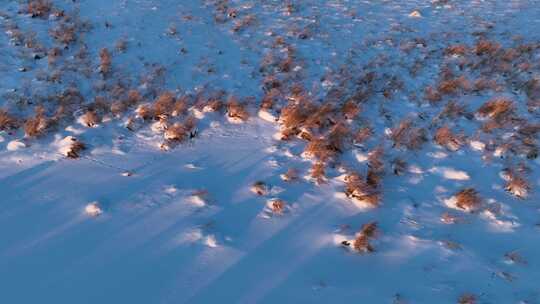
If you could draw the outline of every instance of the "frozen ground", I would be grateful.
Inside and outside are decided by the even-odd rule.
[[[540,66],[539,1],[442,1],[291,1],[53,0],[53,9],[32,19],[23,0],[0,2],[0,107],[17,119],[13,126],[3,128],[0,114],[0,303],[444,303],[540,303],[540,174],[537,144],[540,126]],[[341,104],[350,99],[361,107],[357,118],[342,121],[353,132],[370,127],[370,139],[346,141],[337,155],[319,160],[305,157],[305,139],[280,140],[277,135],[285,123],[262,120],[256,112],[271,86],[277,90],[275,113],[304,97],[316,104]],[[191,98],[184,116],[195,116],[197,135],[170,144],[156,117],[146,120],[136,118],[139,104],[152,103],[164,91]],[[344,177],[353,171],[365,176],[374,168],[371,156],[381,147],[384,170],[376,172],[379,206],[370,206],[346,197]],[[80,121],[81,114],[99,107],[94,98],[103,97],[108,105],[126,97],[128,89],[139,91],[142,99],[115,115],[103,110],[101,121],[91,128]],[[232,109],[206,112],[202,108],[214,98],[225,101],[229,95],[239,96],[251,117],[241,124],[226,118]],[[375,252],[358,252],[341,243],[353,239],[364,224],[375,221],[379,230],[370,242]],[[464,75],[476,88],[461,83],[437,101],[428,101],[427,86],[444,91],[437,83]],[[456,206],[455,192],[473,187],[482,199],[473,213]],[[412,126],[426,132],[421,147],[408,146],[415,138],[398,139],[399,123],[409,118]],[[505,190],[508,168],[528,182],[527,194],[520,198]],[[503,113],[483,115],[479,110],[486,101],[501,97],[512,100],[514,108]],[[43,105],[49,126],[38,135],[29,135],[26,124],[35,114],[37,105]],[[64,157],[66,136],[79,138],[87,148],[75,159]],[[461,136],[445,146],[433,138],[444,125]],[[66,43],[51,36],[61,26],[72,27],[76,38]],[[325,180],[319,184],[309,177],[313,163],[325,163]],[[107,47],[113,60],[110,73],[100,72],[104,64],[98,53]],[[491,41],[501,45],[479,56],[477,41]],[[291,182],[280,178],[290,167],[298,170],[298,179]],[[468,54],[449,54],[448,46],[466,45]],[[495,82],[486,89],[477,89],[474,80],[482,78]],[[262,196],[250,191],[258,180],[267,186]],[[185,117],[170,114],[164,124],[184,123]],[[465,109],[444,112],[454,100]],[[60,119],[53,118],[60,104],[67,107]],[[286,202],[282,210],[272,208],[276,199]],[[408,165],[397,168],[398,158]],[[61,54],[50,55],[55,46]],[[304,91],[294,93],[299,83]]]

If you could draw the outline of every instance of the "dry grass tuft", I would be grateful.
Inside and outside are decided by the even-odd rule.
[[[27,119],[24,124],[24,129],[26,137],[38,137],[44,134],[46,130],[49,126],[49,119],[45,115],[43,107],[37,107],[35,112],[36,112],[35,116]]]
[[[337,151],[332,147],[327,139],[323,137],[313,138],[307,145],[303,153],[304,156],[308,158],[314,158],[319,160],[323,162],[327,161],[331,159],[335,156]]]
[[[488,55],[492,56],[493,55],[501,48],[500,44],[496,43],[483,39],[482,39],[477,42],[475,46],[474,51],[478,56],[483,55]]]
[[[356,105],[358,104],[351,100],[345,102],[342,107],[341,110],[342,113],[346,119],[353,119],[357,117],[361,110],[360,106]]]
[[[234,97],[230,97],[227,103],[227,114],[229,118],[237,119],[241,121],[247,121],[249,118],[249,113],[246,109],[245,105],[237,101],[238,100]]]
[[[19,126],[18,120],[13,116],[3,109],[0,109],[0,131],[11,130],[18,128]]]
[[[359,144],[363,143],[373,135],[373,131],[368,127],[363,127],[358,130],[354,136],[353,140],[355,144]]]
[[[272,213],[276,214],[277,215],[283,215],[284,212],[287,205],[284,200],[279,199],[277,199],[272,201],[271,208]]]
[[[96,112],[97,111],[92,110],[88,110],[81,118],[83,123],[88,127],[94,127],[101,122],[101,119]]]
[[[167,116],[172,113],[171,112],[176,100],[175,101],[175,96],[173,93],[169,92],[164,92],[157,97],[152,106],[154,116],[158,117],[159,116],[163,116],[163,115]]]
[[[455,197],[456,201],[456,207],[460,208],[461,209],[469,211],[473,211],[479,208],[481,204],[481,199],[478,194],[478,193],[475,189],[471,188],[466,188],[456,193],[454,197]]]
[[[252,192],[260,196],[267,195],[269,190],[268,188],[269,188],[265,182],[261,181],[256,181],[251,187],[251,192]]]
[[[502,172],[505,174],[507,182],[505,186],[505,190],[509,193],[517,197],[518,198],[523,199],[527,197],[529,192],[531,188],[529,182],[525,179],[517,174],[511,169],[506,169]]]
[[[377,189],[379,180],[373,180],[373,176],[369,179],[364,180],[359,174],[355,173],[350,173],[346,179],[345,193],[348,198],[355,200],[373,207],[377,207],[380,202],[380,193]]]
[[[294,168],[290,168],[283,174],[280,175],[281,179],[287,182],[291,182],[297,180],[298,180],[298,170]]]
[[[394,142],[394,147],[400,148],[401,147],[405,147],[411,150],[417,150],[422,147],[423,143],[427,141],[426,131],[422,128],[415,127],[411,119],[405,119],[399,123],[399,125],[392,129],[391,138]]]
[[[105,76],[109,74],[111,70],[112,58],[110,53],[108,49],[106,48],[102,48],[99,53],[100,62],[99,69],[100,73]]]
[[[29,0],[27,6],[27,13],[29,13],[34,19],[34,17],[47,18],[52,11],[52,5],[51,1],[45,0]]]
[[[313,164],[310,170],[310,175],[312,179],[314,179],[317,184],[322,184],[326,182],[326,176],[325,163],[321,162],[318,162]]]
[[[514,109],[514,105],[513,101],[507,98],[503,97],[498,97],[500,98],[495,98],[488,101],[481,106],[477,111],[478,115],[481,117],[495,119],[499,119],[508,114],[512,113]]]
[[[378,231],[377,222],[369,222],[371,223],[364,224],[361,229],[356,235],[354,240],[352,242],[352,247],[354,250],[360,253],[370,253],[375,251],[374,247],[370,244],[370,240],[376,237]],[[342,244],[350,247],[351,243],[349,241],[345,241]]]
[[[446,48],[445,50],[445,54],[450,55],[456,55],[463,56],[467,54],[468,52],[469,51],[467,46],[462,44],[456,44],[458,45],[453,45]]]
[[[466,293],[466,294],[461,295],[458,300],[458,304],[476,304],[477,302],[476,297],[475,295]]]
[[[462,136],[455,135],[448,126],[443,126],[437,130],[435,134],[434,139],[437,144],[446,148],[451,151],[456,151],[460,149],[460,148],[463,144],[463,140]]]

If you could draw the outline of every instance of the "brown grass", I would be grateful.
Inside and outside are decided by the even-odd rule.
[[[364,224],[361,229],[357,234],[355,239],[353,242],[353,249],[360,253],[370,253],[375,251],[374,247],[370,244],[369,240],[375,237],[378,229],[377,222],[369,222],[371,223]]]
[[[505,169],[504,172],[507,178],[507,182],[505,186],[505,190],[509,193],[517,197],[518,198],[523,199],[527,197],[529,192],[531,188],[529,183],[526,179],[522,177],[513,170],[511,169]]]
[[[310,158],[314,158],[324,162],[330,160],[336,155],[337,151],[334,149],[332,147],[327,139],[323,137],[313,138],[306,146],[303,154]]]
[[[442,146],[451,151],[458,151],[463,144],[462,136],[455,135],[448,126],[443,126],[437,130],[434,136],[434,140],[438,145]]]
[[[363,143],[373,135],[373,131],[368,127],[363,127],[358,130],[354,136],[354,143],[359,144]]]
[[[472,211],[476,209],[480,206],[481,202],[481,198],[479,197],[478,193],[475,189],[471,188],[465,188],[455,194],[456,204],[457,207],[461,209],[466,210]]]
[[[101,74],[105,76],[109,74],[111,70],[112,58],[111,54],[107,48],[102,48],[99,53],[99,57],[100,61],[99,70]]]
[[[18,120],[13,116],[3,109],[0,109],[0,131],[4,131],[11,130],[18,128],[19,126]]]
[[[406,119],[398,123],[400,124],[392,129],[391,138],[394,142],[394,147],[400,148],[401,147],[405,147],[411,150],[417,150],[421,148],[423,144],[427,141],[426,131],[422,128],[415,127],[411,119]]]
[[[93,127],[100,123],[101,119],[97,113],[93,110],[89,110],[82,116],[82,120],[84,124],[88,127]]]
[[[271,209],[272,213],[279,215],[281,215],[285,212],[286,204],[283,200],[279,199],[277,199],[272,202]]]
[[[45,115],[43,107],[36,107],[35,113],[36,112],[35,116],[27,119],[24,124],[24,129],[26,137],[38,137],[44,134],[46,130],[49,126],[49,121]]]
[[[51,1],[45,0],[29,0],[27,6],[27,12],[33,17],[47,18],[52,11],[52,5]]]
[[[475,295],[466,293],[466,294],[461,295],[458,300],[458,304],[476,304],[477,302],[476,297]]]
[[[71,144],[70,149],[67,153],[67,157],[70,158],[75,159],[80,157],[80,152],[86,149],[86,148],[85,144],[78,140],[76,140]]]
[[[430,86],[428,86],[425,90],[424,94],[424,98],[429,101],[429,102],[434,103],[438,102],[442,100],[442,96],[441,95],[437,90]]]
[[[175,95],[171,92],[165,92],[161,94],[155,99],[155,100],[152,107],[153,107],[153,112],[156,117],[164,115],[167,116],[171,114],[175,101]]]
[[[346,119],[353,119],[357,117],[361,110],[360,106],[356,105],[358,104],[351,100],[345,102],[342,107],[341,110],[342,113]]]
[[[463,56],[467,54],[468,52],[469,51],[467,46],[462,44],[457,44],[447,47],[445,50],[445,54],[450,55],[458,55]]]
[[[265,182],[261,181],[257,181],[252,185],[251,190],[252,192],[260,196],[265,195],[268,193],[268,187]]]
[[[353,173],[348,176],[346,180],[345,191],[346,196],[352,199],[358,200],[374,207],[378,206],[380,202],[380,194],[376,187],[378,183],[373,184],[373,181],[369,181],[365,180],[359,174]]]
[[[249,118],[249,113],[246,109],[246,108],[245,104],[240,103],[235,97],[230,97],[228,101],[227,102],[227,113],[228,117],[234,118],[238,119],[242,121],[247,121]]]
[[[186,139],[188,134],[188,131],[184,125],[180,123],[176,123],[171,126],[167,127],[167,128],[164,133],[164,135],[165,139],[171,141],[180,142]]]
[[[325,164],[322,162],[318,162],[313,164],[310,170],[310,172],[311,178],[315,180],[317,184],[322,184],[326,182],[326,173]]]
[[[478,115],[482,117],[497,119],[501,118],[503,116],[513,112],[514,108],[514,104],[512,100],[504,97],[499,97],[490,100],[483,104],[477,111]]]
[[[477,42],[475,46],[474,51],[477,55],[493,55],[501,48],[500,44],[483,39],[482,39]]]

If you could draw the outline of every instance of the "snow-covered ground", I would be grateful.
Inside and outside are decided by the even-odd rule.
[[[160,0],[52,0],[0,2],[0,303],[491,303],[540,303],[540,176],[538,152],[540,117],[540,2],[533,0],[332,1]],[[355,111],[345,111],[343,104],[355,104]],[[287,119],[288,110],[304,117]],[[266,100],[274,101],[270,109],[263,108]],[[322,176],[313,172],[324,167]]]

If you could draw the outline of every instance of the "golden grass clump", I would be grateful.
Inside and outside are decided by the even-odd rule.
[[[286,172],[280,175],[281,179],[287,182],[291,182],[297,180],[298,180],[298,170],[294,168],[289,168]]]
[[[423,128],[415,127],[411,119],[405,119],[400,122],[399,125],[393,128],[390,137],[393,141],[396,148],[405,147],[411,150],[416,150],[420,149],[423,143],[427,141],[426,131]]]
[[[85,114],[81,117],[81,119],[84,125],[85,125],[88,127],[94,127],[101,122],[101,119],[98,114],[95,110],[87,110]]]
[[[472,188],[466,188],[461,190],[454,195],[456,202],[456,207],[468,211],[473,211],[479,208],[481,204],[481,199],[476,190]]]
[[[250,189],[251,191],[252,192],[260,196],[267,195],[269,190],[269,188],[267,184],[265,182],[261,181],[258,181],[254,182]]]
[[[437,130],[434,136],[434,140],[438,145],[442,146],[451,151],[458,151],[463,144],[462,136],[455,135],[448,126],[443,126]]]
[[[307,158],[312,158],[317,159],[321,161],[327,161],[331,159],[336,155],[337,151],[332,147],[327,139],[323,137],[314,138],[307,144],[303,154]]]
[[[27,6],[27,13],[28,13],[33,17],[47,18],[49,15],[52,11],[52,5],[51,1],[45,0],[29,0]]]
[[[505,190],[509,193],[513,195],[518,198],[523,199],[527,197],[531,188],[529,182],[514,171],[514,170],[508,168],[503,170],[503,176],[506,180]]]
[[[80,152],[86,149],[86,148],[85,144],[78,140],[75,140],[70,146],[70,148],[68,152],[67,153],[67,157],[70,158],[75,159],[80,157]]]
[[[352,100],[348,100],[350,101],[345,102],[341,108],[341,111],[343,115],[346,119],[353,119],[357,117],[361,110],[360,106],[359,106]]]
[[[38,106],[35,111],[36,112],[35,116],[27,119],[24,124],[24,129],[26,137],[38,137],[44,134],[46,130],[49,126],[49,119],[46,117],[44,107]]]
[[[434,103],[438,102],[442,100],[442,96],[441,95],[437,90],[430,86],[428,86],[425,90],[424,94],[424,98],[430,102],[430,103]]]
[[[10,130],[18,128],[19,124],[17,119],[6,111],[7,110],[1,109],[0,110],[0,131]]]
[[[271,209],[272,213],[279,215],[282,215],[285,211],[287,205],[284,200],[279,199],[275,199],[277,200],[273,200],[271,204]]]
[[[357,144],[361,144],[363,143],[373,135],[373,131],[368,127],[363,127],[356,131],[356,132],[353,138],[354,143]]]
[[[101,74],[105,76],[109,74],[111,70],[112,58],[111,54],[107,48],[102,48],[99,53],[99,57],[100,61],[99,70]]]
[[[342,244],[346,246],[351,246],[356,252],[361,253],[371,253],[375,251],[374,247],[370,244],[370,240],[376,237],[378,230],[378,226],[377,222],[370,222],[363,225],[358,233],[356,233],[355,238],[352,242],[348,241],[343,241]]]
[[[325,163],[321,162],[317,162],[312,165],[312,166],[310,170],[310,177],[315,180],[316,184],[322,184],[326,182],[326,171],[325,167],[326,167]]]
[[[476,296],[472,294],[467,293],[462,295],[461,295],[458,300],[458,304],[476,304],[477,302]]]
[[[279,119],[283,126],[288,129],[292,129],[300,127],[304,123],[311,113],[315,112],[315,106],[308,101],[307,101],[296,104],[294,103],[290,103],[281,110],[280,117]]]
[[[227,114],[229,118],[236,119],[242,121],[247,121],[249,118],[249,113],[246,109],[246,108],[245,104],[239,103],[235,97],[230,97],[227,103]]]
[[[503,97],[498,97],[500,98],[495,98],[490,100],[485,103],[477,110],[477,114],[481,117],[487,118],[498,119],[504,115],[512,113],[514,109],[514,105],[513,101],[507,98]]]
[[[380,193],[377,188],[379,182],[378,180],[374,180],[372,175],[369,181],[358,174],[352,173],[346,178],[345,191],[346,196],[360,203],[373,207],[379,206],[381,197]]]
[[[343,123],[339,122],[332,127],[327,135],[329,149],[336,152],[341,153],[344,151],[346,143],[350,137],[351,130]]]
[[[442,80],[437,86],[437,90],[439,94],[448,95],[452,95],[457,93],[461,90],[464,91],[468,91],[472,89],[472,85],[471,84],[464,76],[459,76],[461,77],[446,80]]]
[[[476,44],[474,48],[474,52],[479,56],[482,55],[493,55],[501,48],[500,44],[489,41],[490,40],[480,39]]]
[[[156,117],[164,115],[167,116],[172,113],[172,109],[176,101],[175,96],[172,92],[165,92],[161,94],[155,99],[155,100],[152,106],[153,108],[153,112]]]
[[[450,55],[459,56],[463,56],[467,54],[469,50],[467,46],[463,44],[455,44],[457,45],[452,45],[446,48],[445,50],[445,54]]]

